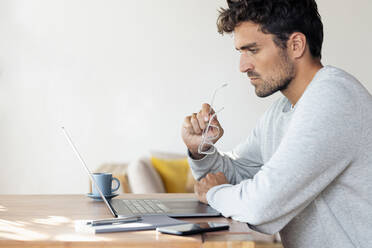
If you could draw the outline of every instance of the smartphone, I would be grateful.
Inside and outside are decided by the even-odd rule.
[[[209,222],[205,222],[201,223],[194,223],[178,225],[169,226],[161,227],[156,228],[156,230],[162,233],[178,235],[184,235],[195,234],[199,233],[216,231],[225,230],[229,229],[229,224],[225,223]]]

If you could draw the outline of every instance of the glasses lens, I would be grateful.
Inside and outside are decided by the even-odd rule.
[[[211,116],[207,126],[205,129],[202,134],[202,138],[201,142],[198,147],[198,153],[201,154],[213,154],[216,150],[214,146],[213,140],[215,140],[220,134],[220,129],[218,126],[214,125],[211,124],[212,120],[216,117],[217,113],[221,112],[224,108],[223,107],[217,111]],[[213,94],[210,106],[213,107],[215,96],[218,90],[227,86],[229,85],[225,82],[224,84],[215,90]],[[208,148],[213,147],[210,149]]]
[[[211,124],[211,122],[216,115],[216,114],[217,113],[213,114],[207,126],[202,135],[202,139],[201,142],[198,147],[198,152],[201,154],[213,154],[215,151],[213,140],[217,138],[218,137],[220,133],[220,129],[218,126],[214,125]],[[213,148],[209,151],[208,151],[211,146]]]
[[[215,125],[209,124],[206,129],[206,130],[205,134],[204,134],[207,141],[211,141],[215,139],[219,136],[220,132],[219,127]]]

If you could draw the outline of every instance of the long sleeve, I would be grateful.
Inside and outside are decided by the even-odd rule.
[[[319,81],[309,86],[298,103],[286,133],[276,151],[271,157],[252,178],[246,179],[235,185],[227,184],[214,187],[208,191],[207,196],[208,203],[227,217],[248,223],[256,230],[267,233],[275,233],[280,230],[293,218],[297,215],[312,201],[348,167],[357,152],[360,136],[361,125],[360,104],[354,101],[350,102],[352,87],[346,87],[343,82],[336,83],[332,82],[330,86],[324,87],[329,81]],[[232,166],[215,168],[227,172]],[[239,178],[230,174],[229,178]],[[217,155],[212,158],[217,160]]]

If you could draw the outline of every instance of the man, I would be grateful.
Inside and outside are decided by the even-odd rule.
[[[197,182],[195,188],[200,201],[209,204],[226,216],[249,224],[251,228],[269,234],[280,232],[283,244],[286,248],[329,247],[372,247],[372,96],[353,76],[338,68],[321,65],[321,50],[323,38],[323,26],[314,0],[228,0],[228,9],[221,9],[217,24],[220,33],[233,33],[235,46],[240,53],[240,70],[248,75],[258,97],[265,97],[279,91],[284,95],[266,111],[246,141],[229,153],[213,152],[213,146],[224,133],[217,118],[210,119],[214,112],[208,104],[203,104],[201,111],[185,118],[182,130],[182,137],[189,151],[189,162]],[[209,143],[205,143],[203,131],[207,137],[216,137]],[[209,119],[214,126],[207,129]],[[201,141],[204,149],[198,151]]]

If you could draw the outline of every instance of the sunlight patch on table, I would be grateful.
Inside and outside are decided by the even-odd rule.
[[[12,221],[0,219],[0,229],[1,227],[12,226],[16,226],[21,227],[25,226],[25,224],[21,222],[16,221]]]
[[[44,219],[34,219],[31,221],[38,224],[51,225],[55,226],[63,224],[70,223],[72,220],[63,216],[48,216],[48,218]]]
[[[98,241],[112,241],[112,239],[105,237],[94,236],[92,237],[91,235],[75,234],[62,234],[55,236],[54,239],[60,241],[89,241],[93,242]]]
[[[49,236],[42,233],[29,230],[25,228],[23,228],[24,224],[11,221],[1,220],[0,218],[0,238],[3,239],[22,240],[26,240],[30,241],[35,240],[44,240],[49,238]]]

